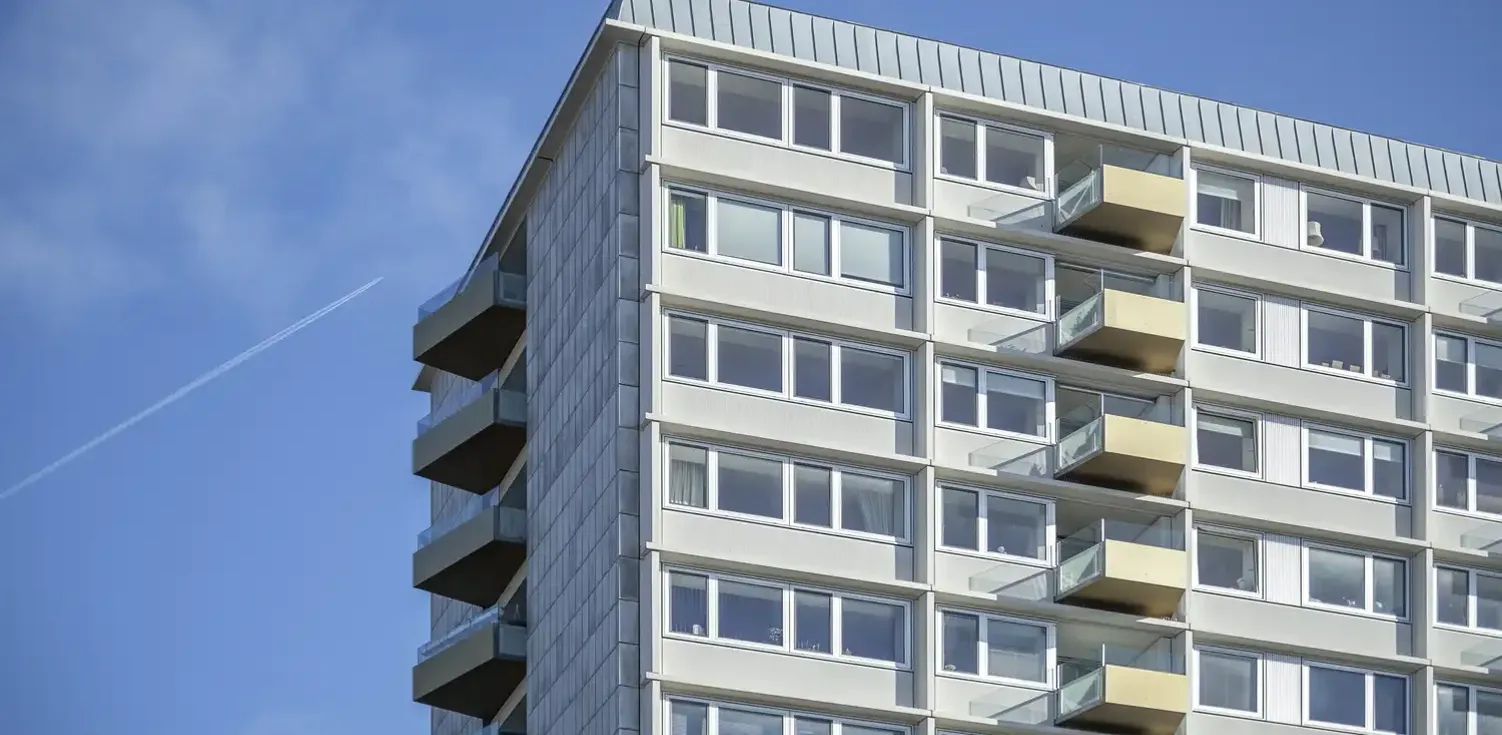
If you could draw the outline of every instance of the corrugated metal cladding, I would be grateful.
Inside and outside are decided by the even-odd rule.
[[[740,0],[618,0],[611,16],[624,22],[985,97],[1163,134],[1496,204],[1502,204],[1502,165],[1491,161],[1170,92],[1089,74]]]

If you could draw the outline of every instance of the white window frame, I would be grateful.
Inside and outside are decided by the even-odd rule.
[[[910,671],[913,664],[913,628],[912,605],[908,600],[889,598],[809,585],[790,583],[778,580],[713,572],[695,568],[664,565],[662,570],[663,606],[664,611],[662,634],[665,638],[779,653],[822,660],[833,660],[860,665]],[[796,634],[787,634],[794,626],[794,596],[798,590],[830,597],[831,640],[842,642],[843,600],[858,600],[898,607],[903,611],[904,631],[899,663],[832,652],[825,653],[796,649]],[[719,637],[719,597],[720,583],[725,581],[780,589],[782,594],[783,643],[779,646]],[[673,632],[672,627],[671,575],[677,573],[706,579],[707,624],[704,636]]]
[[[1242,359],[1263,360],[1262,340],[1264,333],[1263,298],[1261,294],[1217,285],[1194,284],[1190,294],[1190,323],[1193,349]],[[1200,340],[1200,321],[1198,315],[1199,300],[1202,290],[1230,297],[1249,300],[1253,302],[1254,329],[1254,351],[1248,352],[1207,344]]]
[[[934,119],[934,143],[933,148],[934,178],[1013,193],[1034,199],[1047,200],[1054,198],[1056,182],[1054,134],[1047,131],[951,111],[936,111]],[[1043,140],[1043,163],[1044,189],[1036,190],[987,180],[985,176],[986,168],[986,128],[992,128],[1019,135],[1035,137]],[[975,158],[977,177],[973,179],[940,172],[943,150],[942,124],[944,119],[971,124],[975,132],[976,150]]]
[[[796,709],[786,709],[732,701],[708,699],[696,696],[684,696],[676,694],[668,694],[663,696],[663,716],[670,719],[672,703],[679,702],[707,707],[706,735],[719,735],[720,708],[778,716],[782,718],[782,732],[791,733],[798,717],[832,723],[831,735],[845,735],[845,726],[862,727],[888,731],[894,735],[909,735],[912,729],[905,725],[856,719],[840,715],[825,714]],[[668,733],[671,729],[669,720],[661,731]]]
[[[936,610],[935,625],[935,649],[934,670],[936,676],[994,683],[1003,683],[1010,686],[1049,691],[1056,687],[1057,675],[1057,629],[1055,623],[1049,621],[987,612],[968,608],[941,606]],[[1044,629],[1046,640],[1045,678],[1042,682],[988,674],[988,624],[989,620]],[[971,617],[978,619],[977,652],[979,673],[948,671],[944,669],[944,655],[945,647],[943,617],[947,613]]]
[[[1411,690],[1412,684],[1409,675],[1306,659],[1301,662],[1302,713],[1301,721],[1304,726],[1352,732],[1390,734],[1386,731],[1381,731],[1374,729],[1375,718],[1374,677],[1379,676],[1401,679],[1404,683],[1404,696],[1401,700],[1404,704],[1405,717],[1408,721],[1404,731],[1411,734],[1413,730],[1413,709],[1411,705]],[[1310,667],[1363,674],[1365,683],[1365,701],[1366,727],[1356,727],[1314,720],[1310,716],[1310,706],[1311,702],[1310,689],[1311,677],[1309,671]]]
[[[1198,591],[1220,594],[1259,600],[1266,599],[1267,589],[1266,546],[1264,533],[1227,527],[1206,524],[1195,526],[1193,530],[1193,556],[1191,565],[1192,585]],[[1253,591],[1235,589],[1206,584],[1200,580],[1199,569],[1199,537],[1201,533],[1217,536],[1251,541],[1257,562],[1257,589]]]
[[[1298,243],[1299,249],[1306,252],[1365,263],[1370,265],[1402,271],[1407,271],[1413,258],[1413,245],[1409,240],[1408,206],[1389,201],[1354,194],[1301,184],[1299,195],[1299,222]],[[1362,254],[1356,255],[1321,247],[1313,247],[1308,244],[1307,229],[1309,221],[1309,197],[1310,193],[1359,204],[1362,209]],[[1402,216],[1402,264],[1396,264],[1373,257],[1371,253],[1373,244],[1371,240],[1372,205],[1398,210]]]
[[[936,486],[938,499],[936,550],[940,552],[990,559],[998,559],[1025,565],[1052,568],[1056,563],[1056,503],[1053,499],[1000,490],[940,481]],[[977,497],[977,522],[978,545],[983,545],[988,536],[989,522],[987,507],[990,497],[1039,505],[1044,507],[1044,525],[1043,534],[1045,553],[1042,559],[1011,554],[1002,554],[984,549],[969,549],[949,546],[944,543],[945,517],[943,511],[943,494],[947,490],[975,493]]]
[[[1429,247],[1430,270],[1433,277],[1440,279],[1471,284],[1483,288],[1494,290],[1502,289],[1502,282],[1485,280],[1475,276],[1475,230],[1480,229],[1502,234],[1502,224],[1485,223],[1447,214],[1432,214],[1430,231],[1432,239],[1435,230],[1434,221],[1443,220],[1463,226],[1464,230],[1466,274],[1462,276],[1438,272],[1436,268],[1437,247]]]
[[[1483,460],[1502,464],[1502,456],[1498,456],[1459,448],[1454,446],[1434,446],[1431,453],[1426,483],[1430,490],[1430,503],[1436,512],[1493,520],[1502,518],[1502,514],[1485,512],[1477,510],[1476,494],[1477,460]],[[1464,456],[1467,460],[1467,508],[1462,509],[1439,505],[1438,463],[1436,455],[1441,452]]]
[[[1301,486],[1307,489],[1365,498],[1371,500],[1409,506],[1413,495],[1412,486],[1413,448],[1409,440],[1397,437],[1369,433],[1342,427],[1314,422],[1304,421],[1300,425],[1301,461]],[[1311,480],[1309,475],[1310,469],[1311,431],[1333,434],[1363,441],[1364,490],[1359,491],[1341,487],[1321,484]],[[1373,449],[1375,441],[1399,444],[1403,447],[1404,466],[1402,498],[1395,498],[1376,495],[1373,490],[1375,459]]]
[[[907,171],[911,170],[913,145],[912,106],[909,102],[797,78],[786,77],[740,66],[722,64],[704,59],[673,54],[663,56],[661,68],[664,80],[662,118],[662,125],[702,131],[762,144],[778,145],[792,150],[857,162],[861,164]],[[781,87],[782,136],[780,140],[722,128],[718,124],[718,78],[721,71],[778,83]],[[897,107],[902,111],[902,162],[894,162],[847,153],[841,151],[841,99],[846,97]],[[830,150],[796,144],[793,140],[794,108],[794,90],[798,87],[830,93]],[[706,125],[701,125],[670,119],[672,85],[668,81],[673,61],[706,69]]]
[[[1194,645],[1193,652],[1194,679],[1191,683],[1192,706],[1194,710],[1213,714],[1261,720],[1265,718],[1266,682],[1266,655],[1257,652],[1211,645]],[[1202,679],[1201,652],[1244,659],[1251,659],[1255,661],[1255,678],[1257,686],[1254,699],[1255,709],[1251,711],[1245,711],[1202,704],[1200,700],[1200,684]]]
[[[1430,597],[1435,609],[1433,623],[1436,628],[1445,629],[1495,637],[1502,637],[1502,628],[1489,628],[1479,626],[1477,622],[1477,586],[1476,581],[1478,577],[1489,577],[1502,580],[1502,571],[1490,571],[1443,562],[1435,562],[1435,574],[1431,575],[1430,588]],[[1463,625],[1439,621],[1438,613],[1439,606],[1438,595],[1439,586],[1437,571],[1442,568],[1467,574],[1467,600],[1466,605],[1467,623]]]
[[[1262,479],[1265,475],[1267,462],[1264,417],[1259,413],[1212,404],[1196,404],[1189,413],[1190,417],[1188,429],[1190,433],[1193,454],[1192,466],[1195,470],[1250,479]],[[1198,429],[1199,415],[1202,411],[1211,415],[1233,420],[1250,421],[1254,425],[1257,465],[1255,472],[1206,464],[1201,461],[1198,440]]]
[[[663,361],[663,381],[711,387],[715,389],[762,397],[775,398],[791,402],[901,420],[909,420],[912,408],[912,357],[909,353],[888,347],[819,334],[788,330],[760,323],[741,321],[674,309],[664,309],[661,318]],[[718,329],[721,325],[780,337],[781,342],[782,391],[776,392],[718,382]],[[841,372],[842,349],[846,347],[900,358],[902,362],[903,404],[901,412],[894,412],[841,402],[842,395]],[[795,337],[831,344],[831,400],[823,401],[796,396],[794,392],[793,347]],[[669,374],[667,366],[671,365],[671,343],[669,325],[673,316],[707,324],[706,341],[707,379],[703,380]]]
[[[665,496],[661,504],[667,510],[713,516],[819,533],[851,537],[911,547],[914,495],[912,478],[906,475],[837,463],[665,435],[662,440],[662,456],[664,477],[671,472],[671,448],[676,445],[706,451],[706,508],[673,503]],[[718,464],[722,453],[778,462],[782,468],[782,519],[719,509]],[[890,536],[842,528],[843,475],[848,473],[901,482],[903,495],[902,535]],[[821,526],[797,522],[794,518],[795,488],[794,469],[799,466],[812,467],[830,471],[831,526]]]
[[[1438,732],[1438,691],[1440,686],[1465,690],[1467,694],[1467,720],[1466,735],[1478,735],[1477,694],[1479,692],[1502,697],[1502,688],[1479,686],[1456,681],[1436,680],[1430,703],[1431,718],[1428,724],[1429,732]]]
[[[977,383],[975,387],[978,425],[973,426],[945,421],[942,417],[942,382],[936,371],[934,383],[935,422],[937,426],[960,431],[1014,439],[1030,443],[1050,445],[1056,442],[1056,402],[1056,383],[1051,375],[1027,372],[940,357],[936,362],[936,367],[940,369],[946,365],[977,371]],[[983,425],[987,414],[987,399],[986,382],[988,375],[993,373],[1043,383],[1045,407],[1045,432],[1043,436],[989,428]]]
[[[1257,174],[1211,165],[1195,164],[1190,167],[1194,173],[1191,192],[1191,228],[1235,238],[1262,241],[1263,194],[1263,177]],[[1198,191],[1199,175],[1201,171],[1252,182],[1253,192],[1252,232],[1247,232],[1211,225],[1201,224],[1198,219]]]
[[[934,239],[934,249],[936,266],[934,270],[935,280],[934,298],[936,302],[950,304],[960,307],[1016,316],[1026,319],[1044,322],[1051,322],[1057,317],[1055,279],[1057,261],[1052,254],[1020,247],[946,235],[937,235]],[[992,250],[1007,252],[1044,261],[1044,312],[1032,312],[988,303],[986,268],[987,254]],[[942,288],[943,268],[942,249],[945,241],[975,247],[977,251],[975,277],[977,301],[968,301],[953,297],[944,296]]]
[[[1401,622],[1410,620],[1412,603],[1410,591],[1413,571],[1413,561],[1401,557],[1304,539],[1301,543],[1300,553],[1302,605],[1307,608]],[[1364,563],[1364,590],[1366,598],[1362,609],[1327,604],[1312,600],[1310,594],[1311,573],[1310,568],[1310,549],[1363,557]],[[1404,581],[1402,588],[1402,606],[1407,614],[1402,616],[1374,611],[1373,559],[1399,562],[1403,565]]]
[[[1302,369],[1359,380],[1399,387],[1408,387],[1413,370],[1410,340],[1410,325],[1402,322],[1351,311],[1303,302],[1300,309],[1300,356]],[[1347,370],[1339,370],[1310,363],[1309,324],[1309,313],[1314,312],[1361,321],[1363,329],[1363,371],[1358,373]],[[1402,333],[1403,354],[1402,359],[1404,378],[1400,380],[1379,377],[1373,373],[1373,323],[1399,328]]]
[[[663,227],[662,251],[668,255],[698,258],[797,277],[901,295],[910,295],[912,286],[912,240],[910,227],[885,221],[847,215],[816,207],[807,207],[783,201],[750,196],[700,187],[669,182],[664,184],[662,222],[667,223],[670,219],[672,193],[682,193],[704,197],[706,207],[705,226],[706,253],[670,247],[668,227]],[[771,264],[718,254],[718,204],[721,200],[758,207],[779,210],[780,264]],[[843,222],[898,233],[901,238],[902,286],[846,277],[842,275],[840,226]],[[830,273],[826,275],[801,271],[794,268],[794,222],[797,214],[805,214],[829,219],[828,241]]]
[[[1493,397],[1480,395],[1475,392],[1476,378],[1476,345],[1483,345],[1502,350],[1502,341],[1487,339],[1436,328],[1431,335],[1432,352],[1434,363],[1430,365],[1429,387],[1434,393],[1466,400],[1498,405],[1502,405],[1502,397]],[[1463,340],[1466,346],[1466,390],[1462,392],[1437,387],[1438,340],[1444,338]]]

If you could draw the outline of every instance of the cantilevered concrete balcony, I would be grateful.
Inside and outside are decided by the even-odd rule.
[[[412,450],[413,473],[424,478],[480,494],[499,484],[526,444],[526,397],[524,391],[502,388],[498,374],[492,373],[481,381],[445,398],[444,404],[419,423]]]
[[[1187,436],[1184,427],[1160,422],[1147,417],[1134,417],[1107,413],[1063,436],[1056,447],[1056,477],[1082,483],[1160,496],[1170,496],[1175,492],[1187,461]]]
[[[1174,373],[1186,338],[1187,314],[1185,303],[1107,288],[1064,313],[1058,320],[1055,333],[1056,354],[1074,359],[1160,374]]]
[[[1162,640],[1146,650],[1134,651],[1120,646],[1102,645],[1102,655],[1092,660],[1060,657],[1059,671],[1061,685],[1058,692],[1056,723],[1061,726],[1113,733],[1139,733],[1143,735],[1170,735],[1178,729],[1189,709],[1189,684],[1181,666],[1175,666],[1170,639]]]
[[[473,273],[437,294],[419,309],[418,320],[413,328],[413,354],[415,360],[443,371],[476,380],[501,367],[525,329],[526,275],[500,270],[498,256],[493,255],[481,262]]]
[[[435,524],[419,536],[419,547],[413,557],[413,585],[418,589],[481,607],[493,605],[526,558],[526,508],[500,506],[501,488],[497,487],[484,495],[466,497],[462,507],[454,516]]]
[[[1061,602],[1130,613],[1147,617],[1170,617],[1175,613],[1187,587],[1188,562],[1182,539],[1171,518],[1165,517],[1148,524],[1106,519],[1091,524],[1060,541],[1058,547],[1057,599]]]
[[[1059,175],[1061,190],[1056,202],[1055,230],[1062,233],[1157,253],[1171,253],[1186,214],[1187,200],[1181,165],[1175,156],[1099,144],[1071,164],[1061,168]]]
[[[426,645],[419,652],[419,661],[413,671],[413,698],[417,703],[486,720],[495,715],[526,676],[527,630],[524,626],[507,622],[494,606],[469,623]]]

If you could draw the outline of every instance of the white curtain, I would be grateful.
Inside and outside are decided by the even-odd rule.
[[[670,445],[669,456],[669,503],[701,508],[707,507],[707,451],[701,448],[676,445]]]
[[[901,481],[846,472],[841,474],[842,525],[845,529],[892,536],[903,536],[904,504],[904,494]]]

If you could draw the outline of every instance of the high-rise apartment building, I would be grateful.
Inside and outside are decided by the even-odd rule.
[[[433,406],[413,445],[414,472],[432,482],[432,523],[414,554],[414,585],[432,594],[432,636],[413,671],[415,700],[433,707],[433,735],[656,733],[667,735],[904,735],[1101,732],[1279,735],[1321,731],[1486,735],[1502,725],[1502,272],[1502,178],[1497,162],[741,0],[619,0],[610,6],[466,276],[419,311],[413,350]]]

